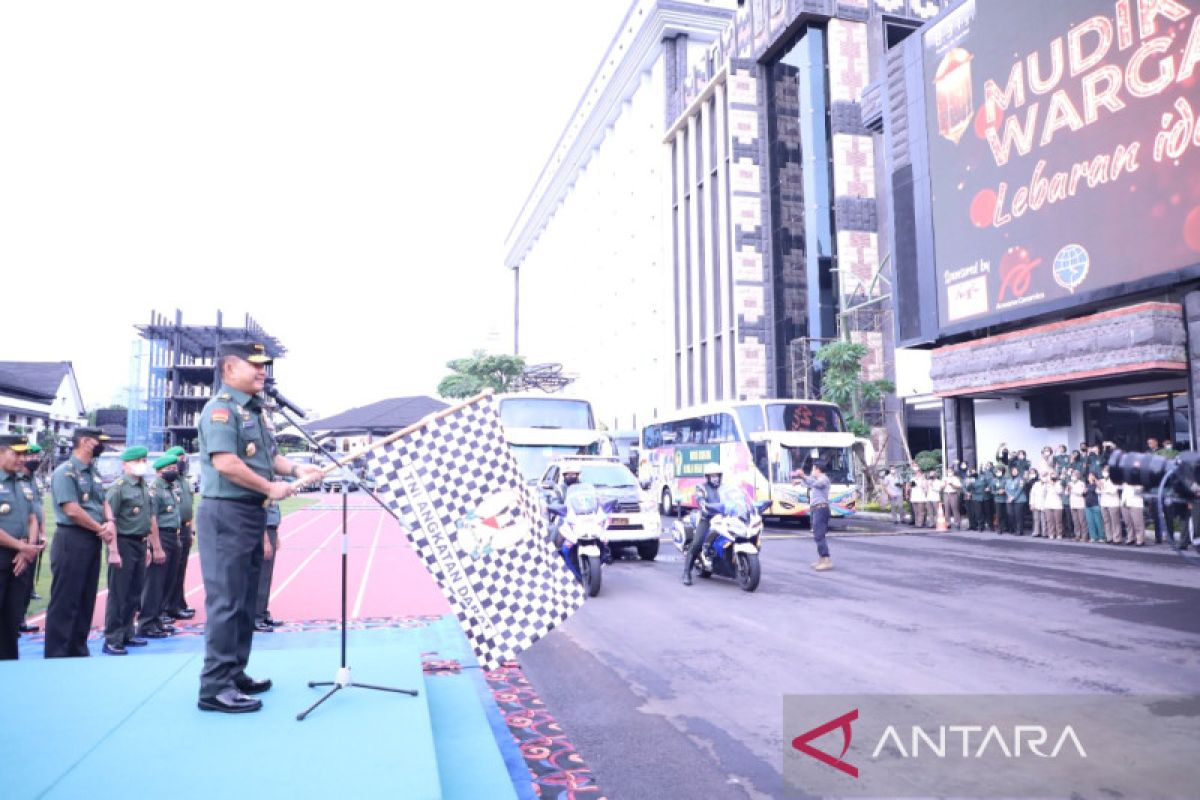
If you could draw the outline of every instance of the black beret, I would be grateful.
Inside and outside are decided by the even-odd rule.
[[[250,341],[229,341],[218,344],[217,357],[232,355],[254,364],[269,364],[274,361],[267,352],[263,344]]]

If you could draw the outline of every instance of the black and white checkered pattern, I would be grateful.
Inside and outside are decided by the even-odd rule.
[[[488,397],[466,406],[366,455],[368,469],[375,479],[378,495],[397,513],[411,541],[452,606],[481,664],[490,670],[513,658],[577,610],[584,601],[583,590],[552,545],[542,510],[542,500],[524,480],[504,436],[494,399]],[[504,492],[517,499],[517,508],[500,516],[528,529],[515,544],[482,553],[468,541],[459,542],[459,524],[471,524],[472,515],[483,502]]]

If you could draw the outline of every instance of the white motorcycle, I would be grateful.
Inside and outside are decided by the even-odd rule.
[[[584,587],[589,597],[596,597],[601,589],[603,563],[611,560],[607,540],[607,514],[593,486],[581,483],[570,490],[563,503],[550,505],[549,510],[553,518],[558,517],[555,542],[568,567]]]
[[[712,505],[706,510],[715,513],[710,523],[711,548],[703,547],[697,559],[701,577],[708,578],[715,574],[734,579],[743,591],[752,592],[757,588],[761,575],[759,555],[763,523],[757,508],[750,503],[742,490],[734,487],[723,487],[719,492],[720,502]],[[683,519],[676,521],[673,528],[673,541],[677,549],[686,557],[700,520],[700,510],[694,510]]]

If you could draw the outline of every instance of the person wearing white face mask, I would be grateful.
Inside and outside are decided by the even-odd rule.
[[[104,506],[105,518],[116,527],[119,562],[110,564],[108,574],[108,594],[105,617],[105,641],[103,652],[110,655],[127,655],[127,646],[145,646],[146,640],[136,636],[133,621],[135,608],[141,597],[146,571],[148,549],[153,563],[162,564],[167,559],[160,543],[156,514],[155,499],[145,476],[154,472],[147,462],[146,447],[134,446],[126,449],[120,456],[123,462],[124,475],[113,483],[106,494]]]

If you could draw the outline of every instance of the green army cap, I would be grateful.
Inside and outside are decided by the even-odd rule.
[[[155,470],[159,470],[167,467],[176,466],[177,462],[177,457],[167,452],[152,463]]]
[[[132,446],[125,449],[120,455],[120,459],[126,462],[146,458],[148,454],[147,448],[143,446]]]
[[[24,452],[27,448],[27,440],[25,436],[16,434],[4,434],[0,436],[0,447],[4,447],[19,452]]]
[[[176,459],[181,456],[186,455],[186,450],[181,446],[176,445],[165,451],[164,456],[170,456]]]
[[[250,363],[257,365],[264,365],[271,364],[273,360],[266,351],[264,344],[248,341],[231,341],[219,343],[217,354],[218,358],[229,355],[236,356]]]
[[[39,445],[35,443],[31,443],[28,447],[26,452],[30,454],[39,454],[44,451]]]

